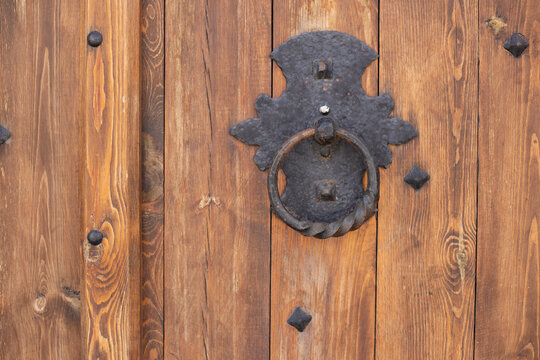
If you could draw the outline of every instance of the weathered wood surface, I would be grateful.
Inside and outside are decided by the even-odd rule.
[[[272,217],[271,343],[271,359],[373,359],[375,326],[375,277],[376,221],[374,217],[359,230],[338,239],[334,238],[323,240],[305,237],[285,225],[280,219]],[[360,2],[351,0],[337,2],[328,0],[275,0],[274,5],[274,48],[293,36],[307,31],[331,29],[345,32],[360,38],[377,51],[377,0]],[[300,333],[285,322],[297,305],[312,315],[313,319],[304,332]],[[377,95],[377,60],[364,73],[364,88],[369,95]],[[278,98],[286,84],[278,67],[274,66],[273,77],[273,96]]]
[[[93,229],[101,231],[105,236],[102,245],[92,246],[83,238],[84,271],[83,332],[83,355],[90,359],[140,359],[140,318],[141,284],[140,261],[141,252],[140,233],[140,74],[140,4],[117,0],[87,0],[85,29],[78,41],[84,41],[87,32],[98,29],[103,35],[103,44],[96,48],[86,47],[86,84],[84,100],[84,140],[85,148],[83,160],[83,226],[84,234]]]
[[[4,359],[77,359],[81,355],[80,322],[80,293],[81,279],[80,232],[81,224],[79,174],[80,170],[80,105],[82,70],[81,63],[84,44],[80,42],[81,5],[77,2],[54,0],[45,0],[37,2],[0,1],[0,33],[3,39],[0,51],[0,123],[13,132],[11,141],[0,146],[0,358]],[[74,30],[66,33],[65,28]]]
[[[419,131],[419,137],[408,144],[394,148],[394,161],[389,169],[381,171],[378,235],[377,270],[377,326],[376,359],[472,359],[474,343],[474,322],[477,156],[477,105],[478,27],[477,0],[456,1],[380,0],[380,92],[389,92],[395,100],[395,114],[413,123]],[[403,178],[415,163],[431,175],[431,180],[417,192],[404,182]]]
[[[141,325],[142,329],[142,359],[164,359],[163,348],[163,266],[163,241],[164,207],[163,193],[164,187],[164,68],[165,61],[164,46],[164,0],[142,0],[141,5],[141,30],[142,34],[141,53],[141,73],[142,89],[141,102],[142,132],[142,183],[141,208],[142,212],[141,225],[142,255],[141,261],[142,273]]]
[[[229,126],[255,115],[254,102],[259,93],[270,93],[271,3],[248,0],[194,1],[169,1],[165,2],[166,11],[165,150],[165,357],[171,359],[261,359],[269,356],[269,226],[270,220],[264,173],[260,172],[251,160],[256,149],[249,149],[228,135]]]
[[[538,46],[540,39],[540,2],[533,0],[512,1],[480,0],[480,20],[483,21],[495,15],[500,16],[506,25],[497,37],[484,22],[480,26],[479,101],[479,169],[478,256],[476,340],[476,359],[540,359],[540,257],[538,223],[540,212],[540,147],[538,138],[540,133],[540,50]],[[515,58],[502,47],[505,40],[514,32],[522,33],[531,44],[520,58]]]

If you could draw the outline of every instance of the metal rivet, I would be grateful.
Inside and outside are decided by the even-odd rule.
[[[1,126],[0,127],[0,145],[5,143],[11,136],[11,135],[10,131],[5,128]]]
[[[103,235],[100,231],[96,230],[93,230],[89,232],[87,236],[87,239],[89,243],[96,246],[97,245],[101,244],[104,236]]]
[[[87,39],[88,45],[92,46],[93,47],[97,47],[101,45],[103,41],[103,37],[101,33],[97,31],[93,31],[88,34]]]
[[[430,178],[429,174],[428,174],[417,166],[413,166],[409,173],[405,176],[404,181],[416,190],[419,190]]]
[[[333,75],[333,66],[332,61],[333,60],[330,59],[326,60],[318,60],[313,62],[313,75],[316,80],[328,80],[332,79]]]
[[[320,201],[337,201],[337,186],[334,180],[325,179],[319,181],[316,183],[317,199]]]
[[[321,147],[320,151],[320,155],[325,158],[328,158],[330,155],[332,151],[330,150],[332,150],[330,146],[331,145],[326,145],[322,147]]]
[[[330,113],[330,107],[328,105],[324,105],[319,108],[319,112],[323,115],[326,115]]]
[[[289,325],[295,328],[300,332],[303,332],[308,325],[312,319],[312,316],[299,307],[296,307],[294,311],[288,319],[287,322]]]
[[[330,118],[322,118],[317,121],[316,126],[314,139],[320,144],[325,144],[330,143],[334,139],[335,135],[335,128],[333,122]]]
[[[524,51],[526,50],[529,45],[529,43],[522,35],[518,33],[513,33],[510,38],[508,38],[504,44],[504,48],[510,52],[513,56],[517,58],[521,56]]]

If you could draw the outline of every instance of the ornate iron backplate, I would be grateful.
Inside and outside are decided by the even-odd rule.
[[[365,69],[378,55],[364,43],[352,36],[334,31],[307,32],[292,38],[274,50],[271,55],[283,71],[287,81],[287,88],[278,99],[261,94],[255,104],[258,118],[250,119],[230,127],[230,134],[246,144],[259,146],[254,159],[260,170],[269,169],[269,193],[273,209],[285,222],[305,235],[323,238],[338,236],[355,229],[376,212],[378,195],[378,167],[388,167],[392,161],[392,152],[387,144],[400,145],[417,136],[417,131],[411,124],[398,118],[388,118],[395,104],[388,94],[372,97],[366,95],[361,85],[362,75]],[[287,178],[286,188],[281,195],[277,192],[276,177],[281,166]],[[368,187],[364,190],[363,181],[367,169]]]

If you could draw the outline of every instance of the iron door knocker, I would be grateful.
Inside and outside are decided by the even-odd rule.
[[[359,227],[377,211],[378,191],[378,167],[388,167],[392,160],[392,153],[387,144],[400,145],[417,136],[417,131],[411,124],[398,118],[388,118],[395,104],[388,94],[372,97],[366,95],[361,85],[363,71],[378,55],[368,46],[353,36],[333,31],[307,32],[292,38],[274,50],[271,55],[283,71],[288,85],[279,99],[262,94],[255,103],[258,116],[230,127],[230,134],[246,144],[259,146],[254,159],[260,170],[269,169],[268,180],[268,191],[273,211],[287,224],[307,236],[322,238],[340,236]],[[277,177],[280,167],[285,174],[287,181],[282,196],[278,192]],[[367,188],[363,187],[363,179],[367,172]]]

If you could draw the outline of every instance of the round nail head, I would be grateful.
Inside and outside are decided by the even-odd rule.
[[[330,109],[328,105],[324,105],[319,108],[319,112],[323,115],[326,115],[330,113]]]
[[[93,230],[89,232],[87,236],[87,239],[89,243],[95,246],[101,244],[103,239],[103,235],[100,231],[96,230]]]
[[[92,46],[93,47],[97,47],[101,45],[103,41],[103,37],[101,33],[97,31],[93,31],[88,34],[87,39],[88,45]]]

